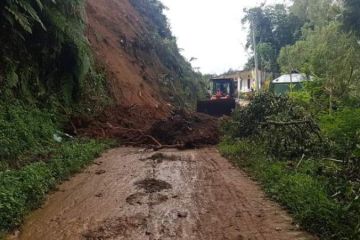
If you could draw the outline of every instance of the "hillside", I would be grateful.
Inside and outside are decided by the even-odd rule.
[[[160,79],[161,75],[165,75],[168,71],[161,63],[158,58],[150,53],[148,47],[140,45],[143,37],[149,35],[150,30],[144,19],[140,15],[127,0],[120,1],[112,0],[108,1],[104,0],[89,0],[86,9],[87,13],[88,27],[87,34],[90,41],[90,45],[95,54],[97,61],[104,66],[107,75],[108,85],[116,103],[125,106],[137,105],[143,110],[152,111],[155,116],[165,114],[169,109],[167,102],[168,97],[160,94]],[[152,64],[148,65],[147,59],[151,59]]]
[[[78,129],[85,128],[99,132],[110,123],[117,126],[139,129],[150,126],[156,121],[169,115],[172,109],[179,107],[191,108],[202,90],[201,75],[193,71],[191,66],[183,57],[169,28],[167,20],[163,13],[164,6],[158,1],[136,0],[101,0],[49,2],[45,1],[21,1],[1,2],[0,7],[0,19],[2,23],[0,42],[3,47],[0,51],[0,106],[4,115],[0,115],[0,122],[3,126],[2,135],[5,140],[0,155],[5,159],[16,158],[33,145],[43,145],[42,141],[52,141],[52,133],[59,131],[78,136]],[[45,122],[48,126],[47,130],[40,126]],[[21,140],[25,143],[17,146]],[[11,120],[18,117],[18,122]],[[31,137],[23,138],[24,134]],[[92,136],[97,134],[84,134]]]
[[[86,9],[88,24],[87,34],[93,51],[97,60],[105,69],[109,88],[112,96],[117,104],[126,107],[136,107],[136,111],[143,111],[155,118],[162,117],[168,113],[172,104],[182,104],[184,86],[196,90],[196,82],[185,82],[183,78],[198,78],[192,71],[191,67],[179,53],[175,40],[168,28],[166,19],[162,14],[162,5],[156,1],[130,0],[123,0],[119,1],[113,0],[88,0]],[[192,101],[198,92],[191,90],[187,93]]]

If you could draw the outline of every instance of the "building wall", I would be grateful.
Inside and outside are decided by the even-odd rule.
[[[242,71],[238,71],[233,73],[227,74],[222,75],[221,77],[229,78],[233,78],[237,86],[238,96],[242,93],[247,93],[252,91],[256,89],[255,72],[255,70],[246,70]],[[261,83],[260,88],[264,85],[266,78],[267,80],[270,76],[268,73],[259,71],[259,78],[261,79]]]

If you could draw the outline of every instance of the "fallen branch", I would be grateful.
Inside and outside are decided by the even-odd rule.
[[[161,143],[152,136],[148,135],[142,135],[145,137],[149,138],[155,142],[159,147],[163,146]]]
[[[160,147],[163,145],[156,139],[152,136],[150,135],[146,135],[143,130],[138,129],[134,129],[121,127],[115,127],[109,123],[106,124],[112,129],[121,130],[129,132],[135,132],[139,133],[140,136],[143,137],[150,139],[156,144]]]
[[[331,161],[341,163],[345,163],[345,161],[336,159],[328,158],[323,158],[323,160]]]

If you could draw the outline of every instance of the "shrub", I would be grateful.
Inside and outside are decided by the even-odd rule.
[[[344,161],[344,166],[343,170],[337,176],[339,179],[342,176],[353,181],[359,181],[360,171],[360,108],[352,109],[346,108],[335,112],[331,115],[324,115],[320,116],[320,123],[323,134],[327,137],[330,144],[331,153],[333,157],[337,158]],[[360,192],[358,195],[360,196]]]
[[[344,158],[344,160],[348,160],[352,158],[360,158],[360,151],[359,147],[360,141],[360,108],[354,109],[345,108],[345,109],[337,111],[330,115],[324,115],[320,116],[320,125],[323,132],[329,139],[331,141],[331,145],[334,155]]]
[[[277,114],[285,110],[284,109],[289,108],[289,103],[287,97],[280,96],[276,96],[270,93],[262,93],[256,96],[255,96],[248,106],[235,111],[232,116],[232,119],[223,123],[223,130],[225,134],[234,138],[244,138],[256,135],[258,135],[260,131],[261,123],[264,123],[269,116]]]
[[[267,153],[277,158],[293,158],[303,155],[301,154],[311,155],[318,153],[321,147],[321,137],[319,133],[319,128],[311,116],[301,107],[296,105],[287,96],[276,96],[270,93],[262,93],[254,97],[256,98],[246,107],[239,110],[234,113],[231,120],[227,120],[223,122],[222,126],[224,134],[234,139],[238,138],[241,139],[250,138],[265,146]]]
[[[46,111],[42,111],[33,106],[25,106],[19,103],[15,104],[6,105],[0,102],[0,162],[5,160],[12,165],[17,165],[16,160],[21,154],[30,149],[34,150],[40,148],[44,145],[47,145],[53,141],[53,134],[56,133],[57,126],[54,120],[54,115]]]

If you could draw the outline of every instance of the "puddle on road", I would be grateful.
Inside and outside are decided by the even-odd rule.
[[[144,193],[136,193],[131,195],[126,198],[126,202],[130,205],[141,205],[146,204],[147,200],[147,198],[148,194]]]
[[[167,189],[171,189],[172,187],[172,185],[167,182],[164,181],[151,178],[149,178],[136,182],[135,185],[139,188],[144,189],[146,193],[153,193],[160,192]]]

